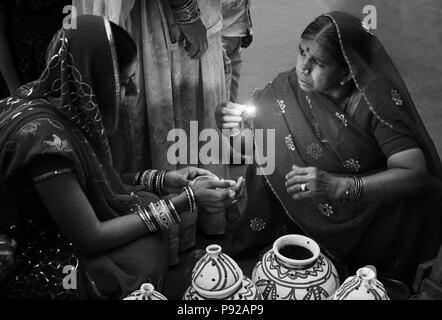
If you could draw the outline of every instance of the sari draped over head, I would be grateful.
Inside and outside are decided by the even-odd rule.
[[[130,195],[112,166],[112,160],[107,135],[115,132],[117,126],[120,101],[120,82],[116,50],[109,20],[100,17],[92,16],[80,16],[77,22],[77,29],[61,29],[54,37],[49,49],[47,66],[39,79],[18,89],[14,96],[0,102],[0,232],[23,218],[11,194],[9,186],[19,173],[38,157],[44,155],[53,155],[69,160],[74,168],[81,186],[100,221],[106,221],[128,213],[132,205],[139,202],[136,196]],[[155,274],[153,259],[163,260],[160,246],[156,245],[157,240],[145,237],[110,252],[97,256],[82,257],[86,273],[98,295],[102,297],[120,297],[133,291],[150,276],[160,278],[162,274]]]
[[[382,45],[375,36],[371,35],[373,49],[371,53],[373,63],[367,64],[348,43],[353,28],[362,28],[362,24],[355,25],[349,14],[333,12],[326,15],[332,20],[337,30],[342,51],[353,78],[356,88],[351,96],[348,109],[344,111],[323,93],[307,93],[300,89],[295,70],[280,74],[261,91],[255,91],[254,102],[257,108],[254,129],[276,129],[275,172],[269,175],[255,175],[260,168],[258,159],[256,165],[249,168],[246,178],[248,193],[248,205],[236,231],[230,249],[234,255],[245,254],[251,248],[260,248],[273,242],[279,236],[288,232],[304,233],[317,241],[323,251],[336,262],[355,268],[368,264],[376,265],[382,275],[411,280],[418,263],[434,258],[440,243],[442,206],[440,201],[442,172],[441,163],[433,143],[424,126],[402,79]],[[423,193],[412,197],[381,202],[341,202],[306,200],[294,201],[286,190],[285,177],[292,169],[293,164],[302,167],[316,167],[338,176],[364,176],[386,170],[388,156],[411,148],[420,148],[425,155],[430,179]],[[255,155],[264,154],[265,148],[256,144],[256,148],[264,148]]]

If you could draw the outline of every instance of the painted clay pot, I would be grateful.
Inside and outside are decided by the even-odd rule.
[[[191,285],[184,294],[183,300],[255,300],[261,297],[254,283],[248,278],[243,276],[243,272],[234,260],[222,252],[222,248],[218,245],[211,245],[206,248],[206,253],[196,264],[192,272],[192,280]]]
[[[255,285],[252,280],[245,276],[243,278],[242,285],[234,292],[228,296],[224,297],[223,300],[262,300],[260,292]],[[186,291],[183,297],[183,300],[211,300],[208,298],[203,296],[191,285]]]
[[[384,287],[382,283],[376,279],[376,269],[372,266],[367,266],[357,270],[356,275],[351,277],[347,278],[341,286],[335,293],[332,300],[390,300]]]
[[[141,286],[140,290],[138,290],[134,292],[122,300],[166,300],[168,299],[155,290],[153,285],[149,283],[146,283]]]
[[[277,239],[274,243],[272,249],[266,252],[262,258],[255,267],[252,274],[252,279],[260,291],[264,300],[325,300],[332,296],[339,287],[339,278],[335,267],[330,260],[321,253],[318,244],[310,238],[304,236],[291,234],[283,236]]]

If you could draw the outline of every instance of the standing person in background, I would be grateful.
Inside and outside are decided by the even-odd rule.
[[[54,34],[61,28],[65,15],[62,10],[66,5],[70,5],[72,1],[66,0],[48,0],[44,1],[40,0],[0,0],[0,98],[5,97],[12,93],[20,86],[33,80],[38,79],[46,64],[46,50]]]
[[[252,25],[250,10],[250,0],[222,0],[222,13],[223,19],[222,40],[227,62],[225,71],[226,75],[226,81],[231,103],[232,102],[236,102],[238,98],[239,85],[241,66],[241,49],[249,47],[253,40]]]
[[[198,121],[198,133],[206,128],[217,128],[214,117],[215,109],[219,104],[227,102],[221,32],[222,27],[221,6],[220,0],[124,0],[74,0],[73,4],[77,9],[78,14],[90,14],[106,16],[114,22],[127,29],[139,47],[139,64],[134,79],[140,89],[138,99],[131,108],[126,108],[120,118],[120,126],[116,135],[110,140],[115,166],[118,172],[137,172],[153,166],[162,170],[173,170],[181,168],[186,165],[171,163],[167,157],[169,148],[176,141],[167,141],[168,133],[175,129],[183,129],[191,137],[190,125],[191,121]],[[206,213],[200,209],[198,216],[202,230],[209,234],[225,232],[225,210],[215,213]],[[221,178],[227,178],[226,166],[219,164],[204,165],[192,161],[192,163],[209,170]],[[194,233],[195,221],[182,221],[181,234]],[[179,242],[179,250],[183,251],[193,246],[194,241],[187,240]],[[171,254],[169,263],[174,264],[179,261],[176,254]],[[173,235],[178,230],[171,230],[171,243],[176,243],[177,238]],[[213,154],[213,162],[222,163]],[[191,159],[195,156],[188,152],[187,157]],[[190,143],[188,138],[187,150],[191,150]],[[171,248],[170,253],[176,252],[176,248]]]

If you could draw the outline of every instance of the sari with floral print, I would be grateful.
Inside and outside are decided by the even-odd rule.
[[[348,34],[354,28],[363,26],[354,24],[345,13],[334,12],[327,15],[334,23],[339,35],[342,50],[352,74],[356,87],[350,98],[349,108],[344,111],[332,102],[324,93],[305,93],[299,86],[295,71],[286,72],[279,75],[261,91],[253,94],[257,111],[253,129],[276,129],[275,151],[276,170],[270,175],[256,175],[260,161],[255,158],[256,165],[248,167],[247,177],[248,204],[232,239],[230,251],[237,257],[270,244],[279,236],[285,233],[303,233],[317,241],[323,252],[340,264],[353,269],[369,264],[376,266],[382,276],[410,281],[416,270],[417,264],[433,258],[440,244],[442,207],[440,197],[442,193],[441,182],[442,173],[440,159],[402,80],[385,50],[375,36],[371,35],[373,47],[372,55],[373,63],[369,65],[347,44]],[[420,148],[425,155],[430,177],[424,190],[415,196],[376,202],[340,202],[307,200],[293,201],[285,188],[285,177],[291,170],[293,164],[302,167],[316,167],[335,175],[344,176],[358,175],[363,177],[387,169],[387,159],[390,155],[413,148]]]
[[[83,298],[120,298],[139,288],[143,282],[153,282],[156,287],[161,286],[162,277],[166,267],[163,238],[160,234],[150,235],[99,256],[82,256],[62,233],[50,216],[36,193],[34,183],[27,170],[32,161],[44,156],[51,156],[69,163],[73,169],[84,192],[100,221],[104,221],[131,213],[130,208],[139,201],[137,196],[129,194],[113,167],[107,135],[116,131],[120,101],[120,83],[116,50],[109,21],[100,17],[82,16],[77,19],[78,29],[61,29],[54,37],[50,47],[47,66],[39,79],[22,87],[11,97],[0,102],[0,230],[16,240],[18,244],[15,263],[2,276],[9,297],[56,299]],[[68,273],[64,267],[73,266],[77,271],[78,284],[75,290],[63,283]],[[154,201],[154,197],[146,194],[142,201]]]

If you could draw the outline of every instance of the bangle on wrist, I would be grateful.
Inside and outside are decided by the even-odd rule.
[[[170,171],[168,170],[161,172],[160,181],[160,185],[159,192],[162,197],[168,193],[165,191],[165,180],[166,174]]]
[[[139,179],[140,183],[140,184],[144,185],[149,192],[152,192],[160,196],[162,196],[166,195],[166,193],[164,189],[164,180],[165,176],[168,171],[150,170],[146,170],[146,172],[145,170]]]
[[[345,194],[345,200],[348,201],[359,201],[362,196],[364,189],[363,181],[361,177],[356,176],[352,176],[350,177],[346,177],[347,186]],[[353,186],[351,182],[351,180],[353,182]]]
[[[160,201],[157,202],[153,203],[152,202],[149,206],[150,209],[158,223],[163,231],[166,231],[170,229],[173,224],[174,226],[174,224],[170,216],[166,210],[165,211]]]
[[[177,211],[173,203],[169,198],[166,202],[168,207],[169,207],[169,210],[174,218],[179,224],[181,221],[181,220]]]
[[[184,2],[180,5],[175,5],[173,1],[170,2],[172,2],[171,4],[171,8],[175,10],[180,10],[185,8],[189,6],[189,4],[194,0],[188,0]]]
[[[186,194],[189,204],[189,215],[191,215],[196,212],[196,199],[192,189],[190,186],[188,186],[183,188]]]
[[[200,10],[198,6],[198,2],[195,0],[188,0],[180,6],[172,6],[173,11],[175,19],[178,24],[189,24],[194,22],[200,18],[201,14]]]
[[[149,213],[144,206],[137,205],[132,208],[131,207],[131,212],[137,214],[141,219],[149,232],[156,232],[158,229],[152,218],[153,217],[149,215]]]

